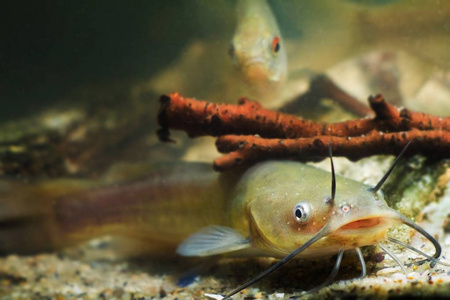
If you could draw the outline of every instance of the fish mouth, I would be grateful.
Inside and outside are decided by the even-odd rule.
[[[262,58],[258,57],[250,59],[248,59],[243,65],[244,69],[245,68],[255,65],[265,65],[266,61]]]
[[[366,218],[354,220],[341,226],[333,233],[331,235],[345,236],[347,237],[351,235],[355,236],[368,235],[366,236],[379,235],[383,235],[391,225],[395,222],[389,218],[379,216],[375,216]]]
[[[342,245],[346,245],[345,247],[353,248],[368,245],[372,245],[385,238],[387,230],[396,222],[390,218],[383,216],[374,216],[353,220],[340,226],[337,230],[334,231],[328,236],[337,243]]]
[[[372,217],[374,218],[369,218],[357,220],[346,224],[340,227],[339,230],[342,231],[352,230],[370,228],[378,226],[379,224],[383,222],[382,218],[380,217]]]
[[[263,84],[270,81],[270,78],[271,74],[269,69],[262,63],[255,62],[255,63],[250,64],[246,64],[246,65],[243,69],[243,73],[246,81],[251,83],[254,84]]]

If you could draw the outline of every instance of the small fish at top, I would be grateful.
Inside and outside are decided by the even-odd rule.
[[[285,48],[282,37],[275,18],[268,3],[264,0],[238,0],[237,5],[237,26],[230,46],[229,53],[243,78],[256,93],[263,93],[274,90],[283,83],[286,78],[287,72],[287,57]]]

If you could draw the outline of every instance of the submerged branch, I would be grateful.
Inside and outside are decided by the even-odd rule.
[[[218,170],[224,170],[239,165],[246,165],[269,159],[291,159],[303,161],[318,161],[328,156],[328,145],[331,141],[333,154],[355,160],[378,154],[398,154],[410,140],[415,140],[410,149],[409,154],[420,153],[427,156],[440,157],[450,157],[450,118],[444,118],[400,108],[391,105],[380,95],[369,97],[369,104],[375,115],[373,117],[334,123],[320,123],[307,120],[288,114],[266,109],[256,102],[240,99],[237,105],[217,104],[186,98],[176,93],[162,97],[158,120],[161,128],[158,132],[161,140],[165,141],[169,140],[169,128],[183,130],[191,137],[206,135],[218,136],[216,144],[219,151],[227,154],[215,160],[214,167]]]

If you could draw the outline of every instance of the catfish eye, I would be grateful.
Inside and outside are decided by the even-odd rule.
[[[279,52],[280,48],[280,40],[278,36],[275,36],[272,41],[272,51],[275,55],[276,54]]]
[[[311,209],[310,205],[306,202],[300,202],[294,207],[293,212],[293,214],[296,221],[297,222],[301,224],[303,224],[307,223],[310,218],[311,214]]]

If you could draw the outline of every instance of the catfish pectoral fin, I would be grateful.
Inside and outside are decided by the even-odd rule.
[[[207,256],[227,253],[248,248],[251,246],[250,241],[232,228],[221,226],[210,226],[204,228],[190,236],[183,242],[179,246],[177,249],[177,254],[184,256]]]

